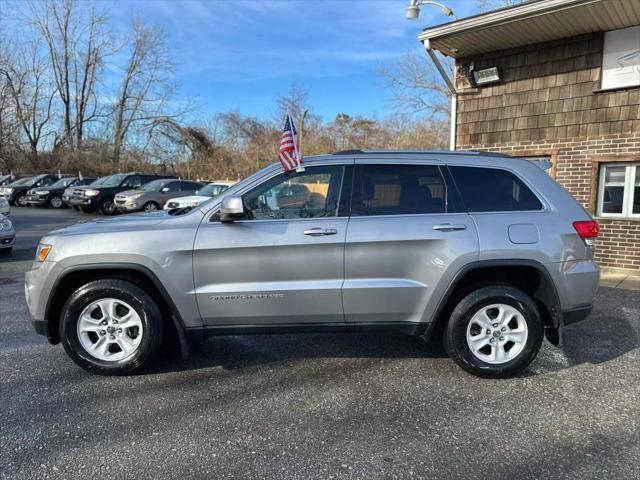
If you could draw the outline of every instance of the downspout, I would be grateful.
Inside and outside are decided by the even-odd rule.
[[[456,119],[457,113],[457,93],[453,82],[447,73],[434,51],[430,46],[429,39],[424,39],[423,45],[427,53],[436,67],[451,92],[451,113],[450,136],[450,150],[456,150],[456,135],[457,123]]]

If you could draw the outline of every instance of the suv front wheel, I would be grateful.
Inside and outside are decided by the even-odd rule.
[[[543,335],[543,326],[538,309],[534,301],[524,292],[507,285],[493,285],[479,288],[463,298],[454,310],[448,322],[445,334],[445,347],[451,358],[465,370],[480,377],[501,378],[515,376],[526,368],[536,356],[541,346]]]
[[[93,373],[113,375],[123,375],[133,373],[144,368],[157,352],[161,344],[163,325],[160,309],[150,295],[133,283],[118,279],[102,279],[88,283],[76,291],[67,301],[63,308],[60,335],[64,347],[69,356],[81,367]]]

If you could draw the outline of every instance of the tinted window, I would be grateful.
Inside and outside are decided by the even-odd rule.
[[[281,174],[267,181],[250,192],[243,197],[244,207],[250,219],[276,219],[299,218],[330,217],[336,216],[341,199],[342,191],[342,182],[345,166],[320,166],[307,168],[304,172],[298,173]]]
[[[543,208],[542,204],[529,188],[515,175],[505,170],[489,168],[467,167],[449,167],[455,182],[461,194],[466,207],[469,212],[514,211],[539,210]]]
[[[182,191],[194,191],[200,189],[203,185],[195,182],[190,182],[184,181],[182,182],[181,183],[181,187]]]
[[[120,185],[124,188],[137,188],[141,186],[142,182],[141,177],[138,175],[128,176],[127,179]]]
[[[354,189],[354,202],[352,208],[352,215],[387,215],[410,214],[445,213],[447,209],[447,188],[438,166],[428,165],[363,165],[358,167]]]

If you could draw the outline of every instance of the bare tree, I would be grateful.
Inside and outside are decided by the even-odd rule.
[[[131,36],[129,43],[129,57],[125,68],[117,101],[114,107],[114,121],[112,162],[119,163],[124,142],[132,127],[143,122],[152,123],[156,118],[166,114],[168,96],[173,90],[173,85],[169,79],[173,65],[168,56],[165,35],[161,30],[147,26],[139,19],[134,19],[132,23]]]
[[[34,27],[43,40],[48,53],[51,71],[54,79],[58,96],[62,103],[63,133],[63,142],[68,148],[81,147],[87,126],[98,117],[98,100],[96,91],[99,76],[105,57],[112,53],[112,36],[108,30],[106,17],[97,10],[96,3],[82,4],[83,8],[77,8],[77,0],[29,0],[28,23]]]
[[[55,90],[48,77],[45,64],[40,54],[40,49],[37,42],[31,42],[19,47],[12,44],[10,52],[7,44],[3,45],[0,55],[0,74],[3,78],[6,91],[13,103],[14,118],[27,141],[29,149],[29,156],[33,166],[37,166],[40,142],[48,133],[44,129],[51,119],[52,113],[52,104],[55,94]]]
[[[385,81],[392,94],[392,104],[400,112],[412,115],[417,114],[424,114],[436,120],[446,120],[450,118],[450,101],[451,93],[435,67],[424,52],[412,50],[394,64],[380,67],[379,74]],[[452,71],[452,62],[444,59],[449,65]]]
[[[0,160],[3,164],[0,168],[2,171],[15,169],[19,150],[20,140],[20,128],[16,118],[15,109],[15,104],[8,85],[6,79],[0,77]]]
[[[515,5],[523,2],[525,0],[476,0],[476,7],[480,12],[484,12],[498,9],[506,7]]]

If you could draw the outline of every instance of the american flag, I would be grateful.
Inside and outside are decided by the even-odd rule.
[[[291,115],[287,114],[285,121],[284,128],[279,148],[279,159],[285,171],[290,171],[298,168],[302,162],[301,152],[299,150],[299,142],[297,132],[293,121]]]

